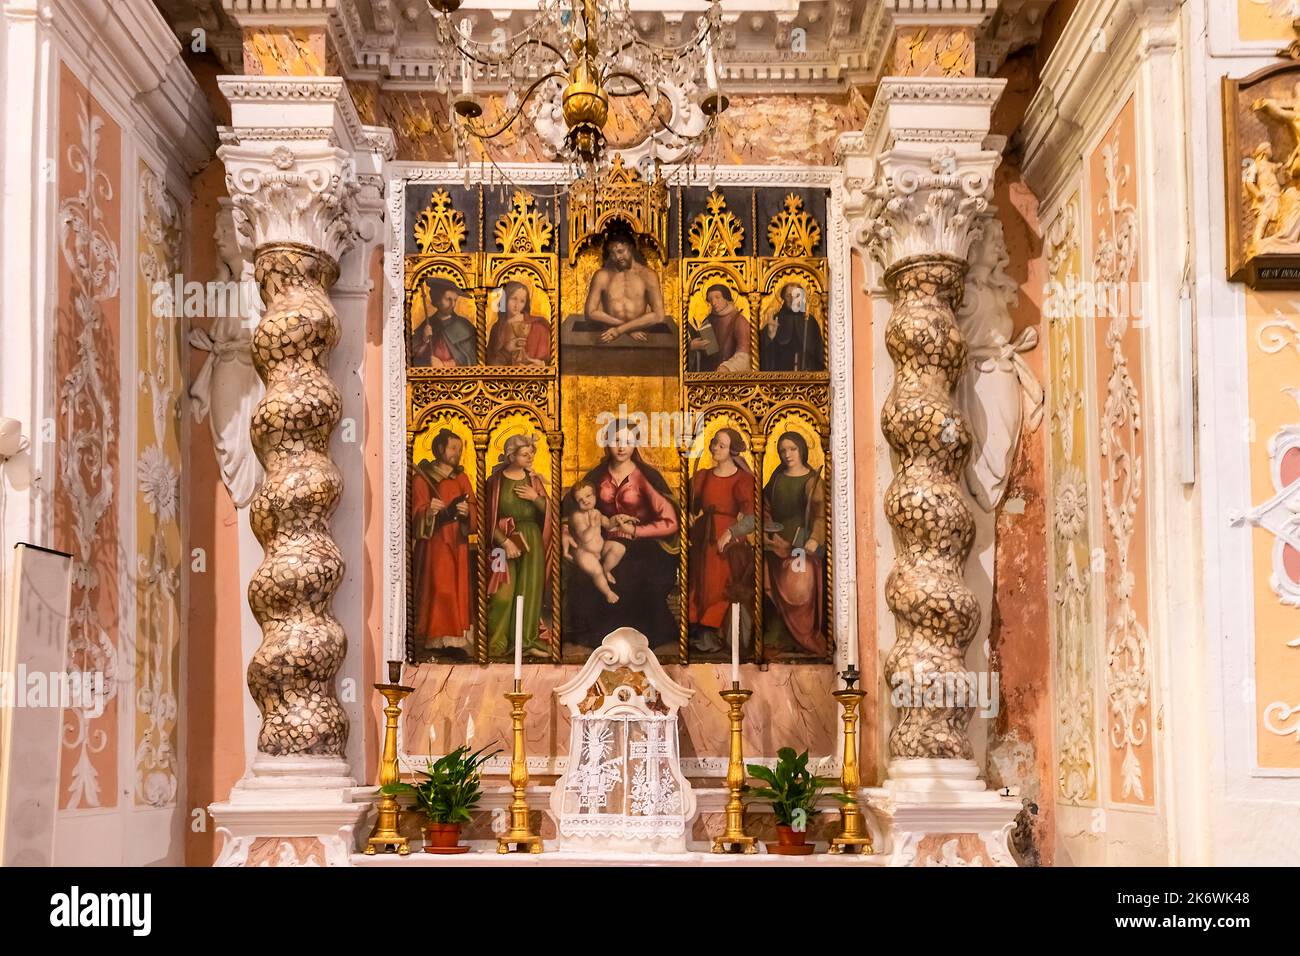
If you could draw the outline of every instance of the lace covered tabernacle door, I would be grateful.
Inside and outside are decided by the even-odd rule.
[[[686,852],[686,828],[695,811],[695,796],[680,769],[676,713],[694,692],[670,680],[651,652],[646,637],[632,628],[620,628],[607,636],[576,677],[555,690],[560,701],[569,709],[572,727],[568,768],[553,790],[552,809],[558,822],[560,848],[618,852]]]

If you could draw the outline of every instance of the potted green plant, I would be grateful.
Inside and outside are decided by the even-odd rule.
[[[500,749],[487,753],[486,747],[472,753],[468,746],[461,746],[435,761],[429,761],[426,770],[416,771],[422,779],[414,784],[399,782],[383,786],[380,792],[396,796],[407,794],[413,795],[415,805],[427,818],[423,828],[426,852],[440,854],[465,853],[470,847],[459,845],[460,826],[468,822],[482,795],[480,787],[482,764],[499,753]]]
[[[788,855],[804,855],[814,853],[815,846],[806,842],[807,826],[818,812],[817,804],[825,788],[839,785],[838,779],[815,776],[807,770],[809,755],[807,751],[797,755],[791,747],[780,748],[775,768],[771,768],[758,764],[747,764],[747,774],[764,782],[766,786],[750,788],[750,794],[771,803],[776,821],[778,838],[777,843],[767,842],[768,853]],[[845,802],[848,798],[844,793],[829,793],[832,798]]]

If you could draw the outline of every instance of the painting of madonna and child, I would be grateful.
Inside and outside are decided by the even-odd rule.
[[[764,658],[815,662],[827,659],[825,560],[826,499],[821,471],[823,457],[817,433],[801,420],[788,422],[776,441],[759,494],[750,444],[741,429],[725,417],[710,422],[695,441],[690,459],[686,515],[679,512],[676,497],[662,472],[649,461],[642,428],[634,418],[612,420],[604,430],[600,459],[570,485],[561,504],[564,659],[581,661],[609,630],[626,625],[641,629],[662,661],[680,660],[681,618],[684,614],[691,662],[729,661],[733,608],[737,608],[743,660],[754,660],[753,638],[757,552],[754,535],[761,535]],[[681,561],[681,522],[686,522],[686,561]],[[685,575],[685,603],[683,607],[680,574]],[[762,508],[762,522],[755,518],[756,503]]]
[[[645,634],[659,658],[670,660],[679,657],[679,589],[680,521],[675,493],[658,467],[648,461],[643,424],[634,419],[613,419],[599,429],[596,442],[598,459],[583,468],[565,493],[561,506],[564,656],[566,660],[583,661],[609,632],[621,626],[633,626]]]

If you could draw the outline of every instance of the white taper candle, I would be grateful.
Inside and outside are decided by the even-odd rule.
[[[473,93],[472,78],[474,63],[465,57],[462,61],[462,87],[461,91],[463,96],[469,96]],[[471,19],[465,18],[461,22],[459,27],[462,39],[462,45],[468,48],[471,38],[473,25]]]
[[[519,682],[522,678],[523,619],[523,595],[516,597],[514,668],[514,680]]]
[[[739,620],[740,605],[733,602],[732,609],[732,680],[733,684],[739,684],[740,651]]]

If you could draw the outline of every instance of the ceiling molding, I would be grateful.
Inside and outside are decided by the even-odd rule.
[[[728,92],[834,94],[876,84],[891,66],[890,45],[898,24],[973,26],[977,29],[976,59],[979,75],[995,74],[1009,54],[1038,40],[1049,0],[729,0],[724,16],[724,50],[721,79]],[[208,44],[231,73],[242,70],[241,26],[322,24],[327,28],[349,80],[369,81],[391,89],[432,89],[440,52],[433,17],[424,0],[155,0],[179,35],[187,39],[195,27],[205,28]],[[700,0],[635,0],[633,18],[649,41],[666,45],[678,44],[707,6]],[[468,0],[454,16],[472,21],[474,35],[486,40],[498,28],[512,33],[522,28],[536,9],[537,0]],[[497,88],[494,78],[481,71],[475,85],[486,93]]]
[[[210,160],[216,149],[215,121],[202,91],[182,59],[181,44],[153,4],[139,0],[107,4],[99,0],[47,0],[48,24],[64,40],[70,53],[85,61],[86,68],[98,77],[117,81],[125,108],[136,115],[142,133],[159,156],[169,158],[191,175]]]
[[[1017,139],[1022,155],[1022,172],[1031,189],[1046,203],[1059,190],[1062,180],[1082,155],[1089,134],[1113,104],[1113,97],[1131,83],[1146,45],[1176,43],[1177,21],[1182,0],[1081,0],[1041,72],[1040,85],[1029,105]]]

